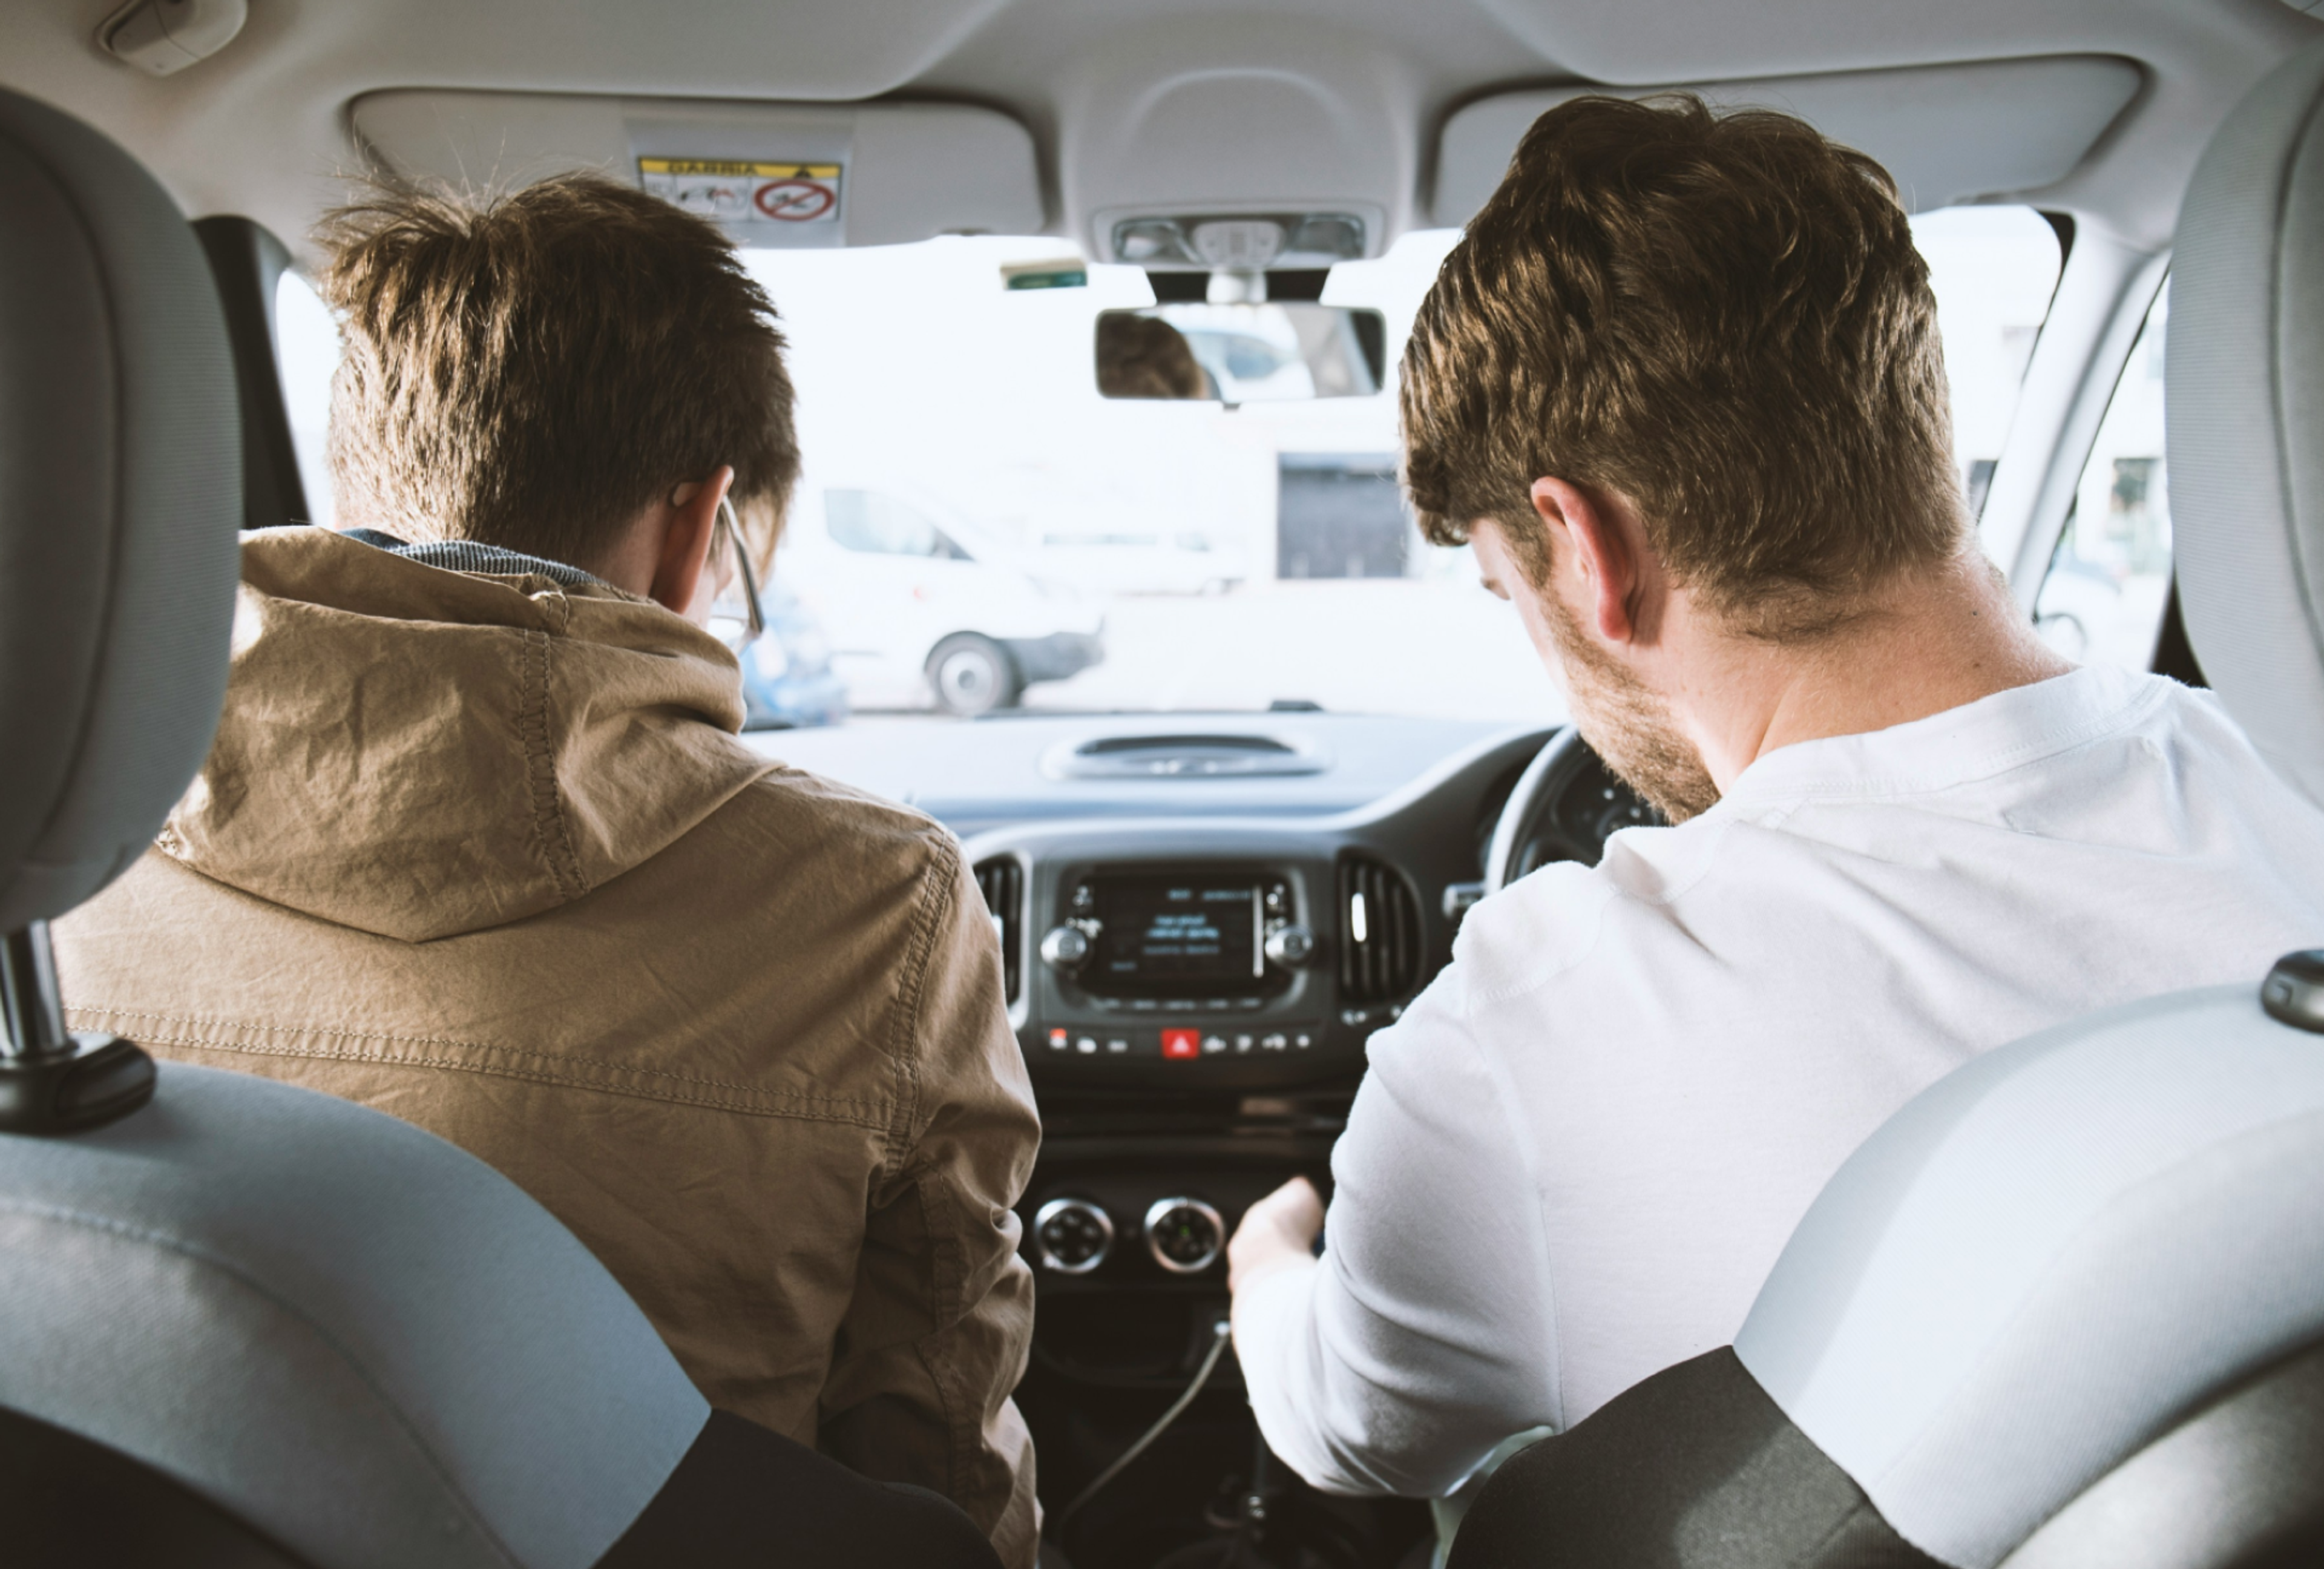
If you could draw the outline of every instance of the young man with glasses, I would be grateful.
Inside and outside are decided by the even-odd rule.
[[[744,708],[734,656],[702,626],[722,597],[756,631],[755,585],[798,470],[790,387],[772,307],[716,229],[630,187],[574,175],[483,203],[387,189],[333,216],[321,231],[323,292],[341,317],[345,355],[332,388],[331,457],[345,534],[300,527],[248,535],[233,673],[215,751],[151,854],[58,934],[78,1029],[115,1029],[167,1057],[278,1077],[375,1105],[461,1144],[518,1182],[571,1228],[634,1296],[707,1398],[885,1480],[921,1484],[955,1499],[1019,1569],[1037,1552],[1031,1444],[1009,1398],[1027,1356],[1033,1299],[1014,1214],[1038,1140],[1029,1085],[1006,1017],[994,932],[954,840],[926,817],[761,758],[736,740]]]

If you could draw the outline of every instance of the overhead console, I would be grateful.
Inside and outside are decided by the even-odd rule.
[[[948,233],[1036,234],[1046,219],[1032,138],[1018,120],[977,106],[920,103],[801,104],[410,89],[371,92],[353,104],[353,128],[369,153],[400,175],[476,186],[520,184],[567,170],[591,168],[632,181],[720,222],[746,247],[812,248],[906,243]]]
[[[1875,157],[1895,176],[1908,210],[1930,210],[1977,197],[2037,190],[2070,174],[2137,93],[2144,73],[2129,60],[2105,56],[2058,56],[1754,79],[1619,87],[1569,86],[1490,95],[1453,113],[1442,130],[1432,217],[1442,226],[1465,226],[1498,186],[1525,131],[1545,111],[1579,97],[1605,94],[1636,99],[1679,90],[1697,94],[1716,107],[1772,107],[1803,118],[1831,138]]]

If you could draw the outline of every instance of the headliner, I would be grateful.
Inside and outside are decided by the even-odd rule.
[[[1000,107],[1029,128],[1038,150],[1049,229],[1074,234],[1115,189],[1185,189],[1192,198],[1224,156],[1264,165],[1272,150],[1262,112],[1250,136],[1194,149],[1139,134],[1139,114],[1176,82],[1227,83],[1222,91],[1286,90],[1329,106],[1345,143],[1399,198],[1391,226],[1425,220],[1442,128],[1454,110],[1493,91],[1587,83],[1630,87],[2066,54],[2116,56],[2139,68],[2141,88],[2078,168],[2031,195],[2149,250],[2167,244],[2185,180],[2210,131],[2256,78],[2324,27],[2275,0],[254,0],[244,32],[214,59],[158,81],[110,60],[92,40],[117,0],[14,0],[0,11],[0,81],[89,118],[146,162],[191,214],[243,212],[296,244],[363,157],[351,134],[348,105],[375,88],[431,87],[770,100],[950,99]]]

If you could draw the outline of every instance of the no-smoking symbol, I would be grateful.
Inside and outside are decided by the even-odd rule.
[[[827,214],[836,203],[836,193],[830,186],[805,178],[793,178],[764,182],[755,192],[752,199],[759,212],[768,219],[796,222],[812,221]]]

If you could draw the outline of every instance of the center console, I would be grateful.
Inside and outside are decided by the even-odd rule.
[[[1017,978],[1010,1011],[1028,1063],[1048,1099],[1051,1086],[1207,1092],[1291,1085],[1359,1071],[1368,1034],[1397,1017],[1441,955],[1445,934],[1424,917],[1420,892],[1407,875],[1386,859],[1270,835],[1214,832],[1194,838],[1182,855],[1074,853],[1079,845],[1035,845],[979,861],[980,881],[1018,896],[999,919]]]
[[[1291,820],[1199,818],[1033,823],[977,835],[966,846],[1001,938],[1011,1020],[1041,1104],[1044,1146],[1019,1214],[1038,1296],[1031,1362],[1017,1398],[1042,1452],[1043,1498],[1059,1509],[1185,1390],[1228,1305],[1225,1246],[1248,1207],[1296,1175],[1329,1192],[1331,1152],[1359,1087],[1369,1037],[1396,1020],[1450,956],[1454,924],[1471,895],[1496,799],[1541,743],[1533,734],[1465,756],[1457,766],[1364,813]],[[1388,1505],[1324,1500],[1257,1454],[1240,1371],[1230,1355],[1176,1426],[1074,1521],[1065,1546],[1077,1569],[1151,1569],[1171,1543],[1209,1538],[1254,1490],[1311,1522],[1296,1532],[1318,1564],[1392,1564],[1420,1526]],[[1316,1544],[1342,1538],[1373,1546],[1323,1551]]]

